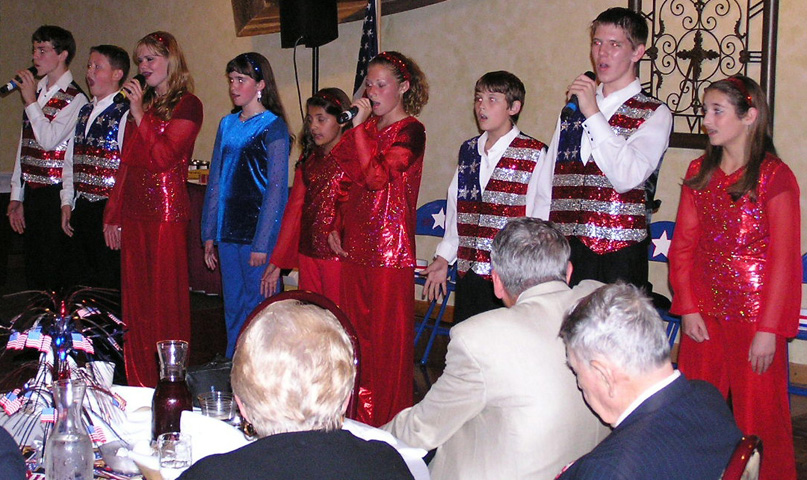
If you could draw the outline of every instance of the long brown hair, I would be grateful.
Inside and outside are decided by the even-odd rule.
[[[760,169],[767,153],[776,155],[776,150],[772,138],[772,130],[770,122],[770,114],[764,93],[761,88],[754,80],[742,75],[737,75],[715,82],[705,89],[704,94],[710,91],[718,91],[724,93],[735,110],[735,114],[740,118],[744,117],[752,107],[758,111],[755,123],[751,126],[748,141],[748,146],[745,150],[746,159],[746,168],[741,178],[732,186],[728,190],[733,200],[741,199],[747,192],[751,200],[756,200],[756,189],[759,181]],[[697,190],[705,188],[708,184],[714,171],[719,167],[723,154],[723,146],[714,146],[710,143],[707,147],[700,170],[696,175],[684,181],[684,185]]]
[[[343,90],[333,87],[321,89],[313,96],[308,99],[306,103],[306,113],[310,107],[320,107],[324,109],[327,114],[337,117],[345,110],[349,107],[351,103],[349,98]],[[316,147],[310,129],[309,122],[305,121],[300,137],[300,144],[302,151],[299,163],[304,162]],[[348,122],[343,125],[341,129],[343,133],[352,127],[352,122]]]
[[[133,60],[138,66],[137,52],[140,47],[146,47],[151,51],[166,58],[168,64],[167,73],[168,90],[166,94],[161,96],[157,95],[155,89],[149,86],[145,88],[143,99],[144,110],[152,109],[156,116],[164,120],[170,120],[174,109],[184,94],[193,92],[194,84],[184,56],[175,38],[169,32],[157,31],[149,34],[138,41],[134,49]]]

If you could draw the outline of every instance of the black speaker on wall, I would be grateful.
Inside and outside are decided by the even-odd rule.
[[[336,39],[338,35],[338,25],[337,4],[336,0],[280,0],[281,48],[292,48],[297,44],[302,44],[310,48],[318,47]],[[302,36],[302,40],[298,41]]]

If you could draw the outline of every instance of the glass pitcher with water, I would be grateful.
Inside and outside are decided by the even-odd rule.
[[[156,440],[160,434],[168,432],[180,432],[181,411],[185,410],[192,411],[192,396],[185,381],[188,353],[188,343],[180,340],[165,340],[157,343],[157,347],[160,366],[160,379],[154,393],[152,404],[152,438]]]
[[[94,457],[92,443],[81,417],[82,407],[86,386],[84,382],[67,378],[55,381],[53,385],[53,397],[57,415],[56,423],[46,442],[45,457],[46,479],[51,480],[92,480]]]

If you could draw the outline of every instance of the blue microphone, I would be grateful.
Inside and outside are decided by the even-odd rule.
[[[561,116],[565,118],[571,116],[579,110],[579,104],[578,100],[577,95],[572,95],[566,105],[561,112]],[[596,76],[592,71],[588,71],[583,74],[592,80],[596,80]]]

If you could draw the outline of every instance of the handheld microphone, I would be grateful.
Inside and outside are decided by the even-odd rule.
[[[131,92],[124,88],[117,93],[113,99],[113,102],[118,103],[124,102],[128,101],[128,96]],[[145,87],[145,77],[140,74],[133,76],[134,80],[138,81],[141,87]]]
[[[340,124],[344,124],[352,120],[359,112],[358,106],[353,106],[339,114],[336,121]]]
[[[566,105],[563,109],[561,113],[562,117],[568,117],[570,116],[579,110],[579,105],[577,95],[572,95]],[[592,80],[596,80],[596,76],[592,71],[588,71],[583,74]]]
[[[19,87],[19,83],[21,80],[19,76],[16,76],[6,84],[0,87],[0,95],[4,95],[10,92],[15,90]],[[37,71],[36,66],[32,66],[27,69],[36,77]]]

